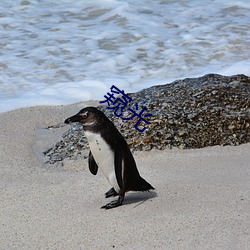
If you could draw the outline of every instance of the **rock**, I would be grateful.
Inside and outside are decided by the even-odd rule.
[[[136,102],[138,105],[138,114],[145,105],[147,109],[144,114],[149,113],[154,115],[146,118],[151,124],[139,123],[146,128],[142,133],[136,130],[134,126],[138,118],[126,121],[113,115],[113,110],[107,109],[105,105],[98,107],[112,120],[119,130],[124,136],[132,150],[145,150],[158,149],[162,150],[166,148],[178,147],[183,149],[192,148],[198,148],[217,145],[238,145],[244,143],[250,142],[250,78],[244,75],[236,75],[230,77],[212,74],[197,78],[190,78],[176,81],[170,84],[154,86],[135,93],[126,94],[132,98],[131,105],[125,109],[123,114],[130,116],[129,107],[135,110],[133,106]],[[88,147],[86,139],[80,125],[76,125],[63,135],[62,141],[58,142],[54,147],[45,151],[44,154],[50,163],[56,162],[66,158],[78,158],[86,157],[82,152]]]

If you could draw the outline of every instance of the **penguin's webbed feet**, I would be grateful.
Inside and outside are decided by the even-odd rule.
[[[113,201],[101,207],[101,209],[109,209],[117,207],[122,205],[124,198],[123,196],[119,196],[118,200]]]
[[[109,191],[105,193],[105,196],[106,198],[113,197],[117,196],[118,194],[113,187],[109,190]]]

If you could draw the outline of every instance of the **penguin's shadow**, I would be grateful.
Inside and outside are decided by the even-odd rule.
[[[154,191],[147,191],[143,192],[135,192],[127,193],[125,197],[123,205],[135,204],[134,208],[142,204],[148,200],[157,197],[157,193]]]

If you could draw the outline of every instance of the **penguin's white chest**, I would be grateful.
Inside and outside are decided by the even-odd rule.
[[[96,163],[110,183],[112,187],[116,190],[114,191],[119,192],[120,189],[116,178],[114,160],[114,153],[113,151],[103,138],[102,138],[100,134],[94,133],[87,131],[86,130],[85,134],[87,138],[90,148],[91,151]]]

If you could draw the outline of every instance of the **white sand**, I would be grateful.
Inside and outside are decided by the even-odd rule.
[[[41,151],[53,145],[68,127],[46,131],[41,128],[58,123],[81,109],[83,104],[69,106],[28,108],[0,114],[1,139],[0,150],[0,249],[139,249],[249,249],[250,243],[250,144],[233,147],[216,147],[194,150],[172,150],[144,152],[138,152],[134,154],[141,175],[156,188],[156,192],[146,193],[130,193],[125,196],[125,205],[108,211],[99,208],[109,201],[104,198],[104,194],[110,187],[101,172],[94,176],[88,170],[87,161],[65,161],[64,166],[44,165],[40,162]]]

